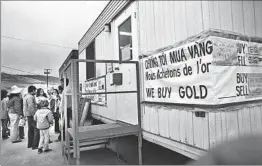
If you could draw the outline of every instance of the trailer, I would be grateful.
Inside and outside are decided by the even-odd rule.
[[[76,79],[80,82],[77,86],[83,97],[91,98],[91,107],[92,117],[108,124],[121,123],[135,126],[140,125],[143,139],[172,150],[193,159],[196,159],[223,141],[249,134],[262,134],[262,128],[262,80],[262,70],[261,66],[262,48],[261,40],[262,36],[262,1],[110,1],[79,42],[78,50],[80,62]],[[141,96],[136,93],[107,93],[105,92],[130,91],[136,91],[137,85],[136,77],[140,79],[139,84]],[[129,62],[140,62],[139,78],[134,66],[124,63]],[[108,60],[103,64],[95,62],[100,60]],[[111,149],[116,150],[113,142]],[[138,110],[141,106],[141,118]]]

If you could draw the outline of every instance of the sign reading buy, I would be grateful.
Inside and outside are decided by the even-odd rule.
[[[198,38],[192,42],[168,49],[162,52],[155,53],[147,57],[142,59],[143,66],[144,96],[144,101],[153,102],[175,103],[190,104],[198,104],[213,105],[262,99],[262,44],[260,43],[231,39],[215,36],[206,36],[204,37]]]

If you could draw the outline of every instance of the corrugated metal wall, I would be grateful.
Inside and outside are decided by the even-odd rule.
[[[249,36],[255,36],[262,37],[262,1],[139,1],[139,20],[140,42],[140,54],[176,43],[209,28],[228,30],[242,33]],[[202,149],[208,149],[214,146],[224,140],[238,137],[243,134],[252,133],[250,134],[262,133],[262,109],[260,105],[243,107],[242,109],[233,110],[219,111],[215,113],[210,112],[203,118],[196,117],[193,111],[187,108],[181,109],[174,107],[162,107],[158,105],[143,105],[143,129],[149,133],[196,147]]]
[[[141,53],[154,50],[175,43],[209,28],[221,29],[239,32],[251,36],[258,36],[262,37],[262,1],[139,1],[140,41]]]

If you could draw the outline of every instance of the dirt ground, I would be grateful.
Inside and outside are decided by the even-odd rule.
[[[54,142],[49,145],[52,150],[51,152],[40,154],[37,153],[37,150],[32,150],[31,148],[27,148],[27,139],[25,138],[22,142],[13,144],[9,139],[1,140],[1,152],[0,165],[25,165],[29,166],[32,165],[50,165],[48,164],[57,165],[64,165],[66,164],[63,157],[62,158],[61,146],[59,142]],[[98,149],[89,151],[81,152],[81,159],[80,164],[85,165],[125,165],[125,163],[117,158],[117,156],[113,152],[108,149]],[[53,141],[57,139],[58,135],[54,133],[53,126],[50,130],[51,140]],[[25,133],[27,133],[27,127],[25,127]]]
[[[65,164],[62,156],[60,143],[58,142],[54,142],[50,144],[50,148],[53,150],[51,152],[40,154],[37,153],[37,150],[32,150],[31,148],[27,148],[27,139],[25,138],[22,142],[13,144],[10,139],[2,140],[1,145],[1,165],[38,165],[45,164],[43,165],[53,164],[58,165]],[[53,128],[50,128],[51,140],[54,140],[53,141],[57,139],[58,135],[53,132]],[[25,133],[27,133],[27,128],[25,128]]]
[[[1,152],[0,165],[50,165],[48,164],[57,165],[64,165],[66,164],[62,155],[60,142],[54,142],[49,145],[52,150],[51,152],[40,154],[37,153],[37,150],[32,150],[31,148],[27,148],[27,137],[22,142],[13,144],[9,139],[1,141]],[[81,152],[81,158],[80,165],[124,165],[129,164],[133,165],[136,161],[138,156],[135,154],[137,151],[136,138],[129,137],[122,140],[126,143],[120,144],[120,149],[123,153],[128,161],[123,161],[117,158],[116,154],[112,151],[108,149],[99,149],[88,151]],[[177,153],[162,147],[146,141],[143,141],[143,164],[148,165],[153,165],[157,164],[164,165],[183,165],[187,163],[190,159]],[[50,129],[51,140],[53,141],[57,139],[58,135],[54,133],[53,126]],[[27,127],[25,127],[25,133],[27,133]],[[71,164],[75,165],[75,160]]]

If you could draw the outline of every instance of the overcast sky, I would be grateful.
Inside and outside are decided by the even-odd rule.
[[[58,69],[69,54],[72,48],[78,48],[78,43],[79,41],[109,1],[27,1],[2,1],[1,8],[1,51],[2,65],[11,67],[38,74],[43,74],[45,68],[53,69],[50,74],[58,77]],[[71,47],[69,48],[63,48],[44,45],[17,40],[13,40],[8,38],[4,38],[3,36],[22,39],[44,43],[49,43],[53,45],[57,45],[67,47]],[[2,68],[2,71],[6,71],[11,72],[11,70],[6,68]]]

